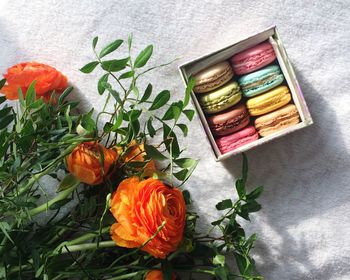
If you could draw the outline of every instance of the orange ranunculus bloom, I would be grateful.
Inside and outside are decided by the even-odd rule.
[[[118,246],[130,248],[139,247],[149,240],[157,231],[164,221],[165,224],[157,235],[141,249],[149,253],[155,257],[164,259],[170,253],[176,250],[183,238],[185,223],[186,208],[184,199],[181,191],[176,188],[171,188],[167,186],[158,179],[151,178],[140,181],[138,177],[132,177],[122,181],[113,195],[110,205],[110,209],[117,222],[111,226],[110,233],[112,238]]]
[[[146,275],[145,280],[163,280],[163,275],[162,271],[158,270],[151,270],[153,271],[149,271]],[[174,280],[176,279],[176,277],[174,273],[173,272],[171,279]]]
[[[112,149],[106,149],[103,145],[96,142],[83,142],[76,147],[66,159],[67,163],[67,167],[70,173],[76,176],[80,181],[90,185],[96,185],[102,183],[105,177],[108,176],[112,166],[116,161],[118,157],[117,152]],[[101,163],[101,153],[103,153],[104,159],[102,167]]]
[[[39,97],[43,96],[45,101],[49,99],[49,94],[54,90],[59,93],[63,92],[67,85],[68,84],[67,79],[63,74],[52,67],[41,63],[33,62],[29,62],[25,63],[22,63],[15,65],[8,69],[6,74],[4,74],[4,78],[6,79],[7,83],[0,91],[1,93],[5,94],[7,99],[13,100],[18,99],[18,88],[21,88],[24,96],[29,86],[34,80],[36,81],[35,88],[37,96]]]
[[[142,162],[144,161],[144,157],[146,154],[144,147],[144,144],[139,144],[135,141],[137,140],[132,140],[128,147],[131,148],[127,150],[127,152],[119,159],[123,162],[121,163],[136,162]],[[150,176],[157,171],[154,160],[150,160],[146,165],[143,170],[143,174],[147,176]],[[117,147],[118,154],[121,155],[123,151],[121,147]]]

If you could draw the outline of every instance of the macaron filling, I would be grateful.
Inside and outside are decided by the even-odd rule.
[[[240,91],[236,92],[236,90],[233,90],[232,92],[226,95],[223,95],[213,100],[206,100],[205,103],[203,101],[201,104],[203,111],[209,113],[214,113],[225,110],[226,109],[234,105],[240,101],[242,95]]]
[[[247,111],[244,111],[239,115],[234,118],[221,123],[215,124],[209,124],[209,125],[212,130],[214,134],[220,135],[224,135],[235,132],[236,131],[244,127],[249,124],[249,115]]]
[[[215,65],[196,74],[194,77],[196,80],[196,84],[194,88],[194,92],[199,93],[204,93],[209,92],[223,85],[230,80],[231,80],[234,74],[232,68],[228,62],[224,61]]]
[[[285,77],[281,74],[270,74],[257,81],[249,83],[244,84],[240,84],[243,92],[245,94],[249,92],[254,92],[256,95],[258,92],[262,92],[267,89],[265,88],[270,88],[278,85],[282,83]]]
[[[238,59],[234,57],[233,56],[232,63],[233,68],[237,74],[243,74],[251,72],[264,66],[270,63],[275,60],[276,56],[272,46],[270,48],[263,50],[256,54],[252,54],[252,55],[247,54],[247,56],[241,59]]]
[[[278,111],[273,112],[269,114],[256,119],[255,126],[261,136],[266,136],[300,122],[298,111],[294,105],[288,105]]]
[[[229,152],[256,140],[259,138],[258,134],[256,130],[253,126],[249,126],[240,131],[237,132],[217,139],[216,142],[221,153],[225,153]]]

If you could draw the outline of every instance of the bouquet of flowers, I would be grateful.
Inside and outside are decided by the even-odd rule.
[[[98,37],[94,38],[92,44],[95,59],[80,69],[84,73],[88,74],[100,67],[103,72],[97,84],[97,93],[105,98],[105,106],[97,112],[93,109],[86,113],[78,114],[79,102],[69,96],[74,89],[68,85],[67,77],[51,66],[36,62],[22,63],[9,68],[0,84],[0,92],[5,95],[0,97],[0,217],[0,279],[202,279],[206,277],[218,279],[263,279],[256,270],[250,252],[257,235],[247,237],[240,223],[241,218],[248,220],[250,213],[258,211],[261,207],[256,200],[262,192],[262,187],[246,192],[247,168],[247,158],[243,155],[242,177],[236,181],[237,200],[225,199],[216,205],[216,209],[223,212],[222,218],[212,222],[213,227],[206,235],[196,231],[196,222],[199,217],[191,208],[191,196],[184,186],[197,165],[197,160],[183,156],[183,149],[178,140],[179,132],[187,137],[188,129],[186,122],[192,120],[195,112],[189,108],[190,93],[196,81],[190,80],[183,100],[171,101],[171,93],[166,89],[154,95],[151,82],[145,89],[141,89],[138,82],[145,74],[167,64],[146,68],[154,48],[150,44],[133,59],[132,54],[132,35],[126,42],[118,39],[97,51]],[[129,55],[125,58],[105,59],[116,55],[118,49],[125,46]],[[229,255],[234,256],[237,266],[228,265]],[[9,106],[7,100],[16,100]]]

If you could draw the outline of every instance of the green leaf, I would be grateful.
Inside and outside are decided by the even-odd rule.
[[[196,167],[198,163],[198,161],[197,161],[189,168],[183,169],[180,171],[173,174],[178,180],[185,182],[192,174]]]
[[[25,107],[24,97],[21,87],[18,87],[18,94],[20,105],[23,107]]]
[[[188,110],[183,110],[183,112],[189,120],[190,121],[192,121],[193,117],[194,117],[195,111],[190,109]]]
[[[242,169],[242,176],[243,182],[246,182],[248,173],[248,160],[246,155],[244,154],[246,153],[242,153],[243,160]]]
[[[185,202],[186,205],[190,205],[192,201],[191,199],[190,192],[187,190],[183,190],[182,192]]]
[[[4,96],[0,96],[0,104],[1,104],[6,101],[6,97]]]
[[[73,91],[73,87],[67,87],[62,94],[59,95],[58,100],[58,105],[62,105],[66,97]]]
[[[172,130],[171,129],[166,123],[163,123],[163,139],[164,141],[169,140],[168,138]]]
[[[178,158],[180,154],[180,148],[178,142],[177,137],[172,131],[169,136],[169,138],[167,142],[165,142],[166,145],[169,152],[169,154],[171,150],[172,158],[174,159]]]
[[[244,198],[245,198],[246,193],[245,184],[243,180],[244,179],[237,179],[236,182],[236,190],[238,194],[239,198],[243,199]]]
[[[68,175],[67,174],[61,182],[60,183],[57,192],[60,192],[67,189],[77,185],[80,183],[79,179],[74,176],[75,175],[69,174]]]
[[[0,118],[2,118],[9,114],[11,112],[12,108],[7,106],[4,106],[0,111]]]
[[[105,91],[105,85],[108,81],[109,73],[104,74],[100,79],[99,79],[97,87],[98,88],[98,92],[101,96]]]
[[[257,235],[256,234],[252,234],[245,242],[244,246],[245,246],[247,250],[250,250],[252,247],[254,243],[257,239]]]
[[[184,104],[184,108],[185,107],[189,104],[190,98],[191,93],[195,85],[195,81],[196,82],[194,78],[192,77],[190,77],[188,82],[187,85],[185,92]]]
[[[183,168],[192,168],[192,167],[197,165],[198,164],[198,160],[196,160],[189,158],[180,158],[182,159],[178,159],[174,160],[174,163],[180,167]]]
[[[157,95],[152,104],[150,108],[148,109],[151,111],[158,109],[165,105],[169,100],[170,98],[170,92],[167,90],[163,90]]]
[[[178,179],[178,180],[183,181],[188,177],[188,169],[183,169],[175,173],[172,174]]]
[[[187,137],[188,133],[188,127],[184,124],[177,124],[176,126],[180,128],[182,131],[184,135],[184,137]]]
[[[133,35],[131,32],[128,36],[128,48],[129,52],[130,52],[132,44]]]
[[[150,118],[147,122],[147,127],[150,137],[153,138],[155,136],[156,132],[152,124],[152,118]]]
[[[122,104],[122,101],[120,97],[120,94],[116,91],[112,89],[108,89],[108,90],[119,104]]]
[[[65,115],[68,127],[68,132],[71,133],[72,127],[72,120],[70,114],[70,106],[68,106],[65,112]]]
[[[225,256],[223,255],[217,254],[219,255],[216,255],[213,259],[213,264],[215,265],[219,265],[223,267],[225,264]]]
[[[0,224],[0,228],[2,232],[3,232],[7,239],[8,239],[12,242],[11,243],[15,244],[11,237],[10,236],[8,232],[11,230],[10,226],[7,222],[3,221],[1,221]]]
[[[103,131],[106,133],[110,133],[108,132],[112,131],[113,124],[109,122],[106,122],[103,128]]]
[[[80,71],[86,74],[91,73],[96,67],[99,63],[98,61],[95,61],[91,62],[87,64],[80,69]]]
[[[28,88],[26,93],[25,100],[26,106],[28,107],[34,102],[36,98],[35,85],[36,81],[33,81]]]
[[[167,160],[167,157],[166,157],[160,152],[154,146],[145,144],[146,145],[144,145],[147,156],[148,156],[153,159],[160,161]]]
[[[225,219],[221,219],[211,222],[211,225],[215,226],[220,225],[223,221]]]
[[[223,210],[228,209],[233,207],[233,203],[231,199],[226,199],[224,200],[223,200],[220,202],[216,204],[216,209],[219,210]]]
[[[131,122],[136,121],[140,116],[142,112],[142,110],[133,110],[129,112],[128,115],[128,120]]]
[[[236,259],[236,263],[241,274],[245,275],[245,273],[249,265],[248,261],[246,257],[241,255],[242,254],[234,253],[235,259]]]
[[[119,80],[124,79],[132,78],[134,76],[135,72],[133,71],[129,71],[127,72],[126,72],[119,76]]]
[[[92,42],[92,46],[94,50],[95,49],[98,41],[98,37],[97,36],[95,37],[94,38]]]
[[[1,130],[7,127],[14,119],[14,115],[10,114],[12,115],[7,115],[7,116],[1,119],[0,120],[0,130]]]
[[[148,84],[148,85],[140,101],[140,102],[144,102],[148,100],[151,95],[152,91],[152,84]]]
[[[116,40],[104,47],[101,51],[99,55],[99,58],[102,58],[107,55],[116,50],[123,42],[123,40],[118,39]]]
[[[87,113],[82,116],[81,123],[80,123],[86,131],[90,133],[94,131],[95,131],[96,127],[95,121],[92,118],[93,109],[91,109],[90,112]]]
[[[119,114],[117,118],[115,123],[111,129],[112,131],[116,132],[118,128],[119,128],[123,121],[123,112],[121,111],[119,111]]]
[[[141,52],[137,57],[135,61],[134,66],[136,68],[140,68],[144,66],[147,63],[151,56],[153,52],[153,46],[151,45],[149,45],[142,51]]]
[[[248,202],[242,206],[241,209],[241,210],[245,211],[244,210],[248,211],[248,213],[256,212],[260,210],[261,209],[261,205],[254,200],[248,200],[250,201],[246,201]]]
[[[175,119],[173,120],[177,121],[181,114],[181,107],[180,109],[177,103],[173,103],[168,109],[162,118],[162,120],[168,120]]]
[[[102,68],[107,71],[112,72],[117,72],[124,69],[126,66],[130,58],[128,57],[123,59],[117,60],[118,59],[113,60],[109,60],[105,61],[102,62]]]
[[[6,81],[6,79],[1,79],[0,82],[0,89],[5,85]],[[6,99],[6,98],[5,97],[5,99]]]
[[[219,266],[221,267],[217,267],[214,269],[215,277],[216,275],[216,279],[221,280],[229,280],[227,271],[225,267]]]
[[[257,199],[259,196],[260,198],[260,196],[263,191],[263,187],[261,186],[258,187],[248,194],[246,196],[247,199],[252,200]]]

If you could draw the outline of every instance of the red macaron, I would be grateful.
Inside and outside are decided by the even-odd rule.
[[[252,72],[257,70],[271,63],[276,59],[276,55],[272,46],[269,42],[264,42],[243,51],[235,55],[230,59],[233,69],[236,74],[240,75]]]
[[[239,130],[243,128],[248,125],[250,120],[249,118],[249,114],[244,104],[240,104],[230,108],[226,110],[221,113],[213,115],[207,117],[208,124],[213,134],[217,136],[222,136],[230,134]]]

